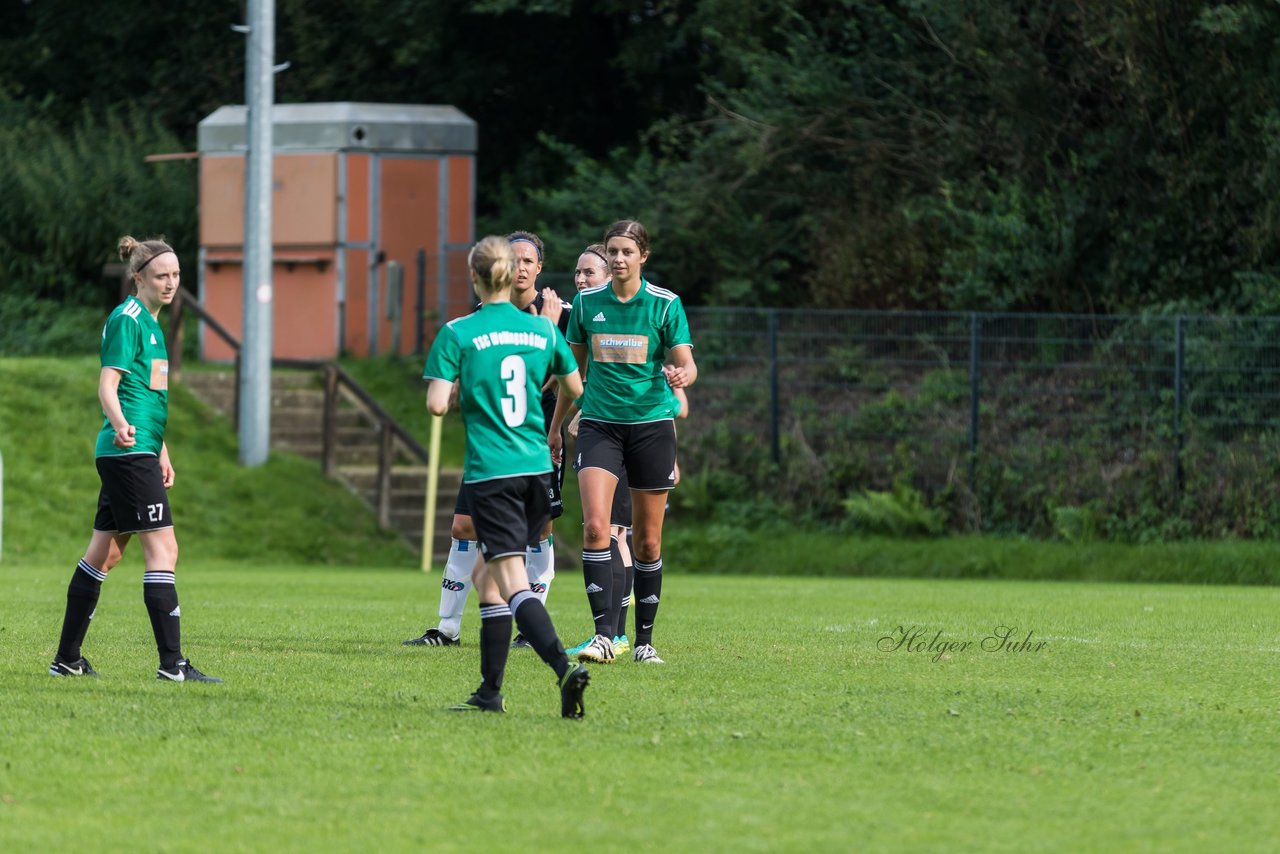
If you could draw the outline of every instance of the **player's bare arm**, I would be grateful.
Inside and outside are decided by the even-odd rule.
[[[135,428],[127,421],[119,401],[118,391],[122,375],[120,370],[110,367],[103,367],[100,373],[98,395],[104,414],[116,433],[113,442],[117,448],[129,448],[135,444]]]

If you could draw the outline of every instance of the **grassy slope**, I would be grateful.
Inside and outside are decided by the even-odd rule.
[[[709,523],[686,511],[679,487],[674,492],[665,538],[667,564],[680,571],[789,575],[896,576],[939,578],[1008,578],[1117,581],[1157,581],[1203,583],[1280,584],[1280,542],[1202,542],[1139,546],[1111,543],[1082,544],[978,537],[908,540],[862,537],[824,530],[798,530],[782,524],[764,530],[743,524]],[[421,366],[415,358],[351,360],[343,364],[425,443],[429,423],[424,411]],[[566,517],[556,525],[557,543],[568,554],[581,548],[580,511],[575,476],[570,472],[565,485]],[[460,466],[464,439],[459,418],[453,413],[445,421],[442,458],[450,465]]]
[[[1076,544],[976,537],[913,541],[854,537],[836,532],[707,523],[685,512],[677,488],[666,532],[666,563],[676,572],[955,578],[1004,578],[1264,584],[1280,584],[1280,542],[1203,542],[1140,546],[1109,543]],[[342,490],[322,480],[314,463],[278,454],[263,468],[248,470],[237,466],[235,437],[229,422],[209,414],[178,387],[173,394],[170,445],[180,477],[171,496],[184,556],[408,566],[417,563],[394,539],[378,531],[366,510]],[[94,359],[0,359],[0,448],[6,467],[3,560],[35,557],[72,561],[89,526],[98,483],[91,458],[96,419]],[[420,368],[415,358],[350,361],[345,366],[426,445],[429,433]],[[580,550],[581,534],[576,478],[570,473],[565,487],[566,515],[556,526],[558,549],[570,556]],[[460,468],[464,439],[460,419],[453,413],[444,420],[442,462]]]
[[[170,494],[182,557],[408,567],[416,564],[412,554],[392,535],[379,531],[370,513],[343,488],[322,478],[318,464],[292,455],[274,454],[267,464],[251,469],[238,466],[235,433],[226,419],[210,413],[178,385],[171,394],[167,442],[178,477]],[[4,454],[5,496],[3,559],[57,561],[73,566],[89,537],[99,484],[93,461],[93,443],[102,418],[96,396],[97,361],[94,357],[69,359],[0,359],[0,388],[5,389],[0,409],[0,453]]]
[[[435,603],[432,579],[406,571],[201,563],[191,566],[182,588],[186,647],[199,666],[228,680],[224,686],[156,684],[153,648],[133,577],[109,580],[86,649],[103,678],[59,681],[44,675],[60,618],[66,566],[6,566],[0,608],[5,760],[0,766],[0,850],[60,850],[88,838],[101,850],[719,850],[1266,851],[1280,832],[1280,815],[1273,808],[1275,695],[1267,679],[1280,645],[1280,592],[1274,589],[856,579],[785,579],[785,607],[778,607],[779,578],[673,577],[665,594],[659,648],[670,663],[661,668],[622,663],[594,671],[585,722],[561,721],[550,676],[530,653],[511,656],[507,716],[456,716],[442,710],[476,684],[475,619],[464,626],[464,647],[444,650],[401,647]],[[877,647],[901,626],[976,644],[1003,624],[1047,642],[1040,652],[957,650],[946,656]],[[560,625],[586,628],[578,597],[564,587],[550,597]]]

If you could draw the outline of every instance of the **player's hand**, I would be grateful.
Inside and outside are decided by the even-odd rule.
[[[564,440],[560,430],[554,430],[549,432],[548,439],[548,443],[553,463],[558,466],[562,464],[564,449]]]
[[[581,418],[581,411],[580,411],[574,415],[574,416],[566,428],[568,434],[576,439],[577,438],[579,426]]]
[[[164,488],[168,489],[171,488],[175,479],[175,472],[172,466],[167,459],[160,460],[160,467],[162,475]]]
[[[124,428],[117,430],[113,439],[113,443],[117,448],[124,449],[134,446],[136,442],[135,438],[136,432],[135,425],[129,424]]]
[[[667,365],[663,367],[663,372],[669,384],[672,388],[683,388],[688,386],[689,382],[689,378],[688,373],[685,368],[675,365]]]
[[[542,290],[543,301],[541,314],[546,317],[554,324],[558,325],[563,309],[562,303],[557,292],[549,287]]]

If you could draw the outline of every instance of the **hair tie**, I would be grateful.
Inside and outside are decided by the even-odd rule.
[[[511,238],[509,242],[513,245],[519,242],[524,242],[528,243],[535,248],[539,261],[543,261],[543,254],[541,249],[530,239],[522,237]]]
[[[153,255],[144,262],[135,272],[140,273],[154,260],[161,255],[173,252],[173,249],[164,249]]]

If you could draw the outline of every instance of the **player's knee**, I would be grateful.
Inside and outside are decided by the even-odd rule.
[[[634,539],[633,546],[635,559],[644,563],[651,563],[659,558],[661,554],[661,534],[654,533],[641,536]]]
[[[455,515],[452,522],[451,529],[451,535],[454,539],[463,540],[476,540],[474,526],[470,517]]]
[[[610,537],[610,526],[606,520],[594,519],[585,519],[584,524],[584,545],[589,544],[596,548],[607,547]]]

